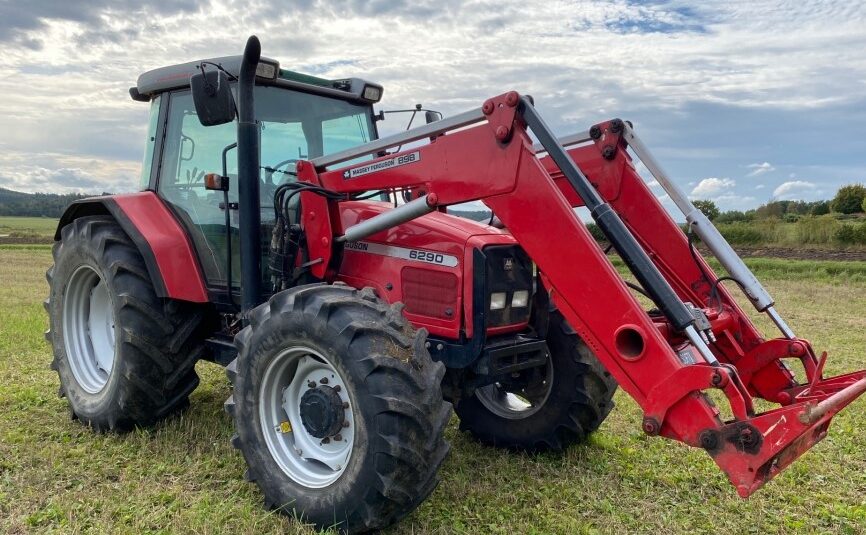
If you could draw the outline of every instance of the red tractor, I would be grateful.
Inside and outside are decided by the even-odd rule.
[[[825,437],[831,417],[866,390],[866,371],[825,379],[824,362],[778,315],[770,296],[712,225],[671,182],[628,123],[615,119],[557,140],[527,97],[511,92],[487,100],[482,107],[379,140],[373,104],[381,99],[382,87],[359,79],[325,80],[288,71],[260,55],[259,41],[252,37],[242,56],[195,62],[146,72],[129,92],[134,100],[152,103],[140,193],[93,198],[71,204],[58,225],[49,280],[50,340],[62,389],[76,417],[99,432],[150,425],[185,406],[198,381],[194,365],[201,358],[224,364],[234,389],[225,406],[238,432],[233,439],[270,508],[296,513],[320,526],[356,532],[381,528],[407,515],[432,492],[449,447],[442,436],[454,406],[462,428],[489,445],[525,450],[560,450],[585,439],[609,414],[617,383],[644,409],[643,430],[706,450],[744,498]],[[685,236],[637,174],[629,147],[682,209],[691,229]],[[779,328],[781,337],[765,340],[721,283],[732,280]],[[585,206],[638,283],[625,282],[575,213]],[[448,214],[449,205],[481,200],[496,215],[489,226]],[[729,273],[719,278],[693,246],[692,234],[699,236]],[[724,413],[705,394],[719,388],[730,406]],[[777,404],[775,410],[756,412],[755,397]],[[633,292],[645,295],[655,306],[645,311]],[[788,366],[787,359],[799,360],[799,372]]]

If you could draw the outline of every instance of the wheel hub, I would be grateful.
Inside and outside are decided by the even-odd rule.
[[[271,360],[263,374],[259,397],[259,410],[263,436],[274,459],[284,473],[295,481],[308,488],[323,488],[337,480],[342,474],[352,454],[354,444],[355,420],[346,383],[337,370],[323,354],[309,347],[297,346],[288,348]]]
[[[323,438],[335,435],[342,430],[345,414],[343,406],[343,401],[335,389],[329,386],[319,386],[305,392],[300,401],[300,413],[302,424],[309,434],[317,438]]]

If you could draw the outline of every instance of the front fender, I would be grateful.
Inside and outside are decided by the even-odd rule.
[[[111,215],[135,244],[142,255],[157,293],[161,297],[201,303],[209,301],[204,279],[193,247],[184,229],[161,199],[151,190],[137,193],[96,197],[76,201],[69,205],[60,220],[54,237],[55,241],[60,241],[62,228],[78,218],[95,215]]]

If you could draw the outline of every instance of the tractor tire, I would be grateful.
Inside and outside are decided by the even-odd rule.
[[[53,245],[54,264],[46,275],[51,290],[45,303],[50,325],[45,337],[53,346],[53,360],[51,366],[60,376],[60,395],[67,398],[74,418],[98,431],[126,431],[138,426],[149,426],[170,414],[188,406],[188,396],[200,382],[194,368],[203,348],[202,326],[204,314],[201,308],[191,304],[157,297],[141,253],[113,218],[104,215],[78,218],[62,229],[62,239]]]
[[[454,410],[460,419],[460,429],[469,433],[477,440],[487,445],[530,452],[549,451],[560,451],[574,444],[582,442],[599,427],[614,406],[612,398],[618,385],[589,348],[555,308],[551,313],[547,339],[550,358],[545,371],[544,385],[534,397],[526,396],[529,400],[517,398],[497,384],[478,389],[473,395],[458,402]]]
[[[316,284],[297,287],[279,293],[252,311],[249,324],[235,338],[239,356],[226,369],[234,391],[226,403],[226,411],[233,417],[237,433],[231,443],[242,452],[248,467],[245,478],[259,485],[267,507],[323,528],[335,528],[342,532],[359,533],[380,529],[397,521],[417,507],[438,485],[437,472],[450,448],[442,435],[451,415],[451,405],[443,400],[440,384],[445,368],[431,359],[425,345],[427,332],[414,330],[402,314],[402,304],[389,305],[377,298],[371,287],[359,291],[349,286]]]

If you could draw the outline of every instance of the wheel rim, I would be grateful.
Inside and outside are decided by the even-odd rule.
[[[88,393],[95,394],[101,391],[107,383],[114,365],[115,355],[115,322],[113,309],[107,286],[98,273],[91,266],[79,266],[71,276],[65,290],[62,322],[67,359],[74,377],[78,384]]]
[[[523,419],[533,415],[543,407],[550,395],[553,383],[553,368],[549,356],[548,358],[543,379],[535,384],[528,387],[519,389],[505,385],[499,382],[481,387],[475,391],[475,395],[482,405],[496,415],[505,419],[516,420]]]
[[[272,457],[284,473],[297,483],[309,488],[320,488],[330,485],[342,475],[351,457],[354,444],[354,421],[346,384],[334,366],[319,352],[307,347],[294,347],[283,351],[268,364],[263,377],[259,395],[259,411],[261,430]],[[344,421],[340,431],[335,435],[323,438],[314,437],[303,425],[301,414],[301,400],[306,392],[323,385],[334,389],[342,402]]]

